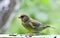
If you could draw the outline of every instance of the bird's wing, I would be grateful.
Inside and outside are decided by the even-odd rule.
[[[33,28],[38,31],[40,31],[46,28],[54,28],[54,29],[56,28],[46,25],[45,25],[37,21],[33,20],[29,21],[33,24],[31,25],[35,27]]]
[[[32,26],[39,26],[43,24],[35,20],[31,20],[30,22],[34,25]]]
[[[33,24],[33,26],[41,28],[46,28],[51,26],[49,26],[45,25],[37,21],[33,20],[29,21]]]
[[[34,28],[36,27],[32,24],[34,23],[29,22],[30,27]]]

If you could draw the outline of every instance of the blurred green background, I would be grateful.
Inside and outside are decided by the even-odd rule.
[[[44,24],[57,28],[55,30],[51,28],[47,29],[44,30],[39,33],[42,35],[46,35],[50,34],[48,35],[55,34],[60,34],[60,0],[23,0],[21,7],[17,12],[16,15],[11,23],[11,27],[8,29],[6,33],[13,34],[15,33],[20,34],[24,34],[29,33],[27,29],[26,29],[22,26],[21,21],[18,17],[22,14],[26,14],[32,18],[43,23]]]

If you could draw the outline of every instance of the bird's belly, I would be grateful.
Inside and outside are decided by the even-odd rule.
[[[30,32],[36,32],[36,30],[35,30],[31,27],[28,25],[22,25]]]
[[[37,32],[37,30],[32,27],[29,23],[26,23],[22,22],[23,26],[30,32]]]
[[[24,26],[28,31],[33,32],[33,29],[32,28],[28,26]]]

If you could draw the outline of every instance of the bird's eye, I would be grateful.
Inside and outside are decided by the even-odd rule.
[[[24,16],[21,16],[22,19]]]

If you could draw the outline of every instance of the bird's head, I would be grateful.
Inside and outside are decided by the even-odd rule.
[[[24,22],[28,21],[29,19],[29,17],[25,14],[21,14],[19,18]]]

